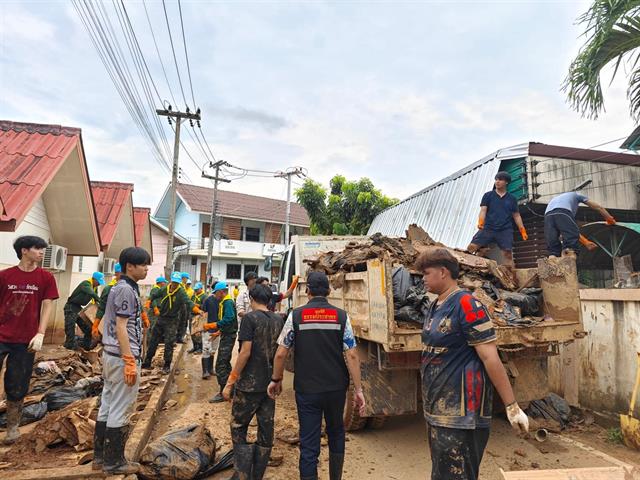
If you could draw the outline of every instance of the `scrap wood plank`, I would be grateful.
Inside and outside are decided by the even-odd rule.
[[[177,369],[183,357],[187,344],[183,343],[179,349],[174,354],[171,370],[162,386],[154,391],[133,430],[127,442],[125,450],[126,459],[137,462],[150,437],[156,422],[156,419],[160,412],[168,395]]]
[[[506,472],[501,469],[501,473],[504,480],[629,480],[634,478],[628,470],[622,467],[596,467],[594,468],[587,468],[565,469],[543,470],[518,471]]]
[[[105,478],[105,474],[101,471],[93,471],[91,464],[81,466],[49,468],[41,469],[15,470],[10,472],[10,476],[4,477],[13,480],[35,480],[44,479],[67,480],[71,480],[91,478]]]

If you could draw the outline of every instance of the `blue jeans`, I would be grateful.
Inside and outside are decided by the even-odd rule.
[[[344,454],[345,448],[345,435],[343,415],[346,395],[345,389],[337,391],[314,394],[305,394],[296,392],[296,400],[300,431],[300,452],[299,469],[301,477],[312,477],[317,474],[318,457],[320,453],[321,429],[323,414],[325,421],[330,453]]]

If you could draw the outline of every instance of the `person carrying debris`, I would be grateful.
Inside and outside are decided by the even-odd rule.
[[[59,297],[55,279],[51,273],[39,267],[44,257],[44,252],[47,246],[46,241],[36,236],[21,236],[14,241],[13,246],[20,263],[16,266],[0,271],[0,372],[6,363],[4,375],[4,388],[7,405],[5,444],[12,444],[20,437],[19,429],[25,396],[28,391],[36,352],[41,350],[48,322],[53,312],[53,301]]]
[[[324,416],[329,446],[329,470],[330,480],[341,480],[345,449],[345,434],[343,416],[347,390],[351,380],[354,386],[354,407],[362,417],[365,412],[365,401],[361,383],[360,362],[356,349],[356,342],[347,312],[330,304],[326,298],[330,291],[328,276],[322,272],[312,271],[307,276],[306,293],[309,299],[306,305],[296,308],[290,313],[278,339],[279,346],[274,359],[273,375],[267,391],[272,399],[281,393],[285,361],[290,349],[294,347],[294,385],[299,423],[300,449],[299,469],[301,480],[317,480],[318,456],[320,452],[321,427]]]
[[[186,334],[191,317],[189,309],[186,305],[184,305],[180,316],[177,330],[176,335],[176,343],[180,344],[184,343],[184,338]],[[189,300],[193,297],[194,290],[191,287],[191,280],[189,272],[181,272],[181,286],[184,290]]]
[[[480,203],[481,209],[478,221],[478,230],[467,249],[471,253],[476,253],[481,249],[495,243],[502,252],[505,264],[513,268],[513,258],[512,251],[514,234],[513,229],[513,221],[516,224],[523,240],[527,240],[528,236],[518,209],[517,199],[507,191],[507,187],[511,180],[511,176],[508,172],[500,171],[495,176],[495,185],[494,189],[484,194]]]
[[[599,212],[605,220],[608,225],[615,225],[617,220],[604,208],[584,195],[574,191],[561,194],[553,198],[549,203],[545,211],[544,221],[545,237],[548,253],[552,256],[561,257],[563,250],[577,253],[579,242],[591,251],[598,247],[579,233],[579,228],[575,220],[579,204],[582,203]]]
[[[229,400],[233,395],[231,431],[234,453],[235,478],[243,478],[261,480],[268,464],[274,437],[275,400],[267,395],[267,388],[272,377],[273,361],[278,344],[277,340],[284,323],[283,317],[267,310],[273,295],[270,287],[256,284],[250,291],[252,311],[245,316],[241,325],[238,339],[242,347],[223,391],[224,400]],[[255,414],[258,426],[256,444],[247,444],[247,430]]]
[[[100,300],[99,300],[94,322],[93,322],[91,331],[92,335],[92,347],[100,338],[99,326],[105,311],[107,298],[111,289],[119,280],[121,276],[121,267],[119,263],[116,263],[114,269],[114,278],[106,285],[104,287],[100,295]]]
[[[145,278],[151,261],[149,253],[141,247],[127,247],[120,253],[119,262],[123,270],[120,280],[112,287],[108,297],[104,316],[103,337],[102,373],[104,384],[94,432],[94,456],[92,466],[92,470],[102,470],[108,475],[127,475],[138,472],[139,464],[127,462],[124,453],[127,438],[130,432],[129,422],[135,406],[140,378],[140,367],[143,337],[141,316],[143,309],[137,282]]]
[[[213,289],[213,294],[219,302],[218,309],[218,322],[208,323],[204,325],[204,329],[218,329],[220,332],[220,340],[215,367],[215,371],[219,385],[220,391],[210,401],[210,403],[218,403],[224,401],[222,393],[232,369],[231,364],[232,351],[235,344],[238,325],[235,303],[229,293],[227,282],[217,282]]]
[[[79,315],[83,307],[91,302],[99,304],[100,300],[97,291],[98,286],[105,284],[104,273],[95,271],[89,279],[81,282],[74,290],[69,297],[64,307],[65,337],[64,347],[71,350],[76,350],[78,347],[75,332],[75,326],[78,325],[84,334],[83,347],[88,350],[91,346],[92,327],[85,322]]]
[[[154,315],[158,318],[152,330],[148,348],[142,367],[146,369],[151,368],[151,363],[160,342],[164,341],[164,361],[162,373],[169,374],[176,340],[176,333],[181,313],[185,309],[197,314],[201,312],[200,307],[195,306],[187,296],[185,289],[181,285],[181,272],[174,272],[171,276],[171,282],[166,287],[153,291],[150,296],[151,305],[154,305]]]
[[[285,293],[275,292],[272,291],[272,296],[270,301],[267,306],[269,311],[275,312],[278,304],[283,300],[291,297],[297,286],[299,282],[299,275],[294,276],[290,287]],[[267,277],[259,277],[257,280],[257,284],[267,286],[271,292],[270,282]]]
[[[508,377],[497,350],[495,332],[487,310],[470,292],[459,288],[457,284],[460,268],[454,256],[445,249],[438,248],[423,253],[417,258],[414,268],[423,274],[424,286],[439,297],[431,305],[425,319],[422,335],[423,347],[421,369],[423,408],[427,426],[432,465],[431,480],[476,480],[485,447],[489,438],[493,397],[492,383],[505,405],[508,420],[515,429],[528,431],[528,419],[517,403]]]
[[[204,300],[206,296],[202,282],[197,282],[194,287],[194,292],[191,298],[192,302],[196,305],[201,309]],[[192,349],[187,352],[189,353],[202,353],[202,338],[200,332],[195,334],[191,334],[192,345]]]
[[[201,334],[202,348],[201,365],[202,363],[202,378],[207,379],[214,374],[214,356],[220,345],[220,331],[217,327],[218,316],[219,312],[219,301],[213,293],[204,300],[201,308],[207,315],[207,323],[203,326],[203,330]],[[215,283],[211,288],[215,287]],[[214,329],[211,325],[215,325]]]
[[[237,311],[238,315],[238,322],[241,323],[242,317],[251,311],[251,304],[249,295],[249,291],[255,286],[258,276],[255,272],[251,271],[246,273],[244,277],[244,282],[247,288],[242,292],[236,300]]]

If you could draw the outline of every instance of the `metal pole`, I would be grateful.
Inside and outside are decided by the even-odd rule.
[[[292,178],[293,172],[289,172],[287,175],[287,199],[286,210],[285,233],[285,246],[289,246],[290,230],[290,225],[291,203],[291,188]]]
[[[209,165],[215,168],[215,176],[213,177],[203,174],[203,178],[214,179],[214,187],[212,209],[210,220],[209,242],[207,248],[207,257],[205,281],[208,285],[211,280],[213,247],[215,236],[215,232],[217,224],[217,205],[218,185],[220,181],[227,183],[231,181],[219,177],[220,166],[228,165],[228,163],[221,160]]]
[[[168,228],[169,232],[168,235],[165,268],[165,278],[170,279],[170,276],[173,269],[173,255],[174,239],[175,225],[178,172],[178,159],[179,153],[180,131],[181,120],[178,116],[175,120],[176,124],[174,144],[174,150],[172,176],[170,191],[170,207],[168,223],[169,223]]]

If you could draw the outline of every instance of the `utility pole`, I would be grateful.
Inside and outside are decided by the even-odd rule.
[[[219,177],[219,171],[222,166],[230,166],[227,162],[220,160],[213,163],[210,162],[210,168],[215,168],[215,174],[213,177],[202,172],[202,177],[209,179],[214,180],[214,187],[212,209],[210,220],[210,224],[209,241],[207,249],[207,258],[205,282],[208,284],[211,279],[212,259],[214,238],[217,220],[217,204],[218,182],[230,183],[230,180]]]
[[[301,177],[305,176],[305,175],[301,167],[295,167],[279,174],[275,175],[276,177],[283,178],[287,178],[287,201],[286,208],[285,231],[285,246],[289,246],[290,228],[291,200],[291,192],[292,176],[296,176]]]
[[[170,189],[170,204],[167,248],[165,266],[165,277],[169,281],[173,268],[173,254],[175,227],[176,203],[176,196],[179,170],[178,163],[180,139],[180,129],[181,121],[185,119],[196,120],[201,120],[200,113],[190,113],[187,108],[187,112],[172,111],[170,104],[167,109],[157,109],[156,113],[161,116],[166,116],[171,125],[171,117],[175,118],[176,123],[174,145],[172,173],[172,177]]]

